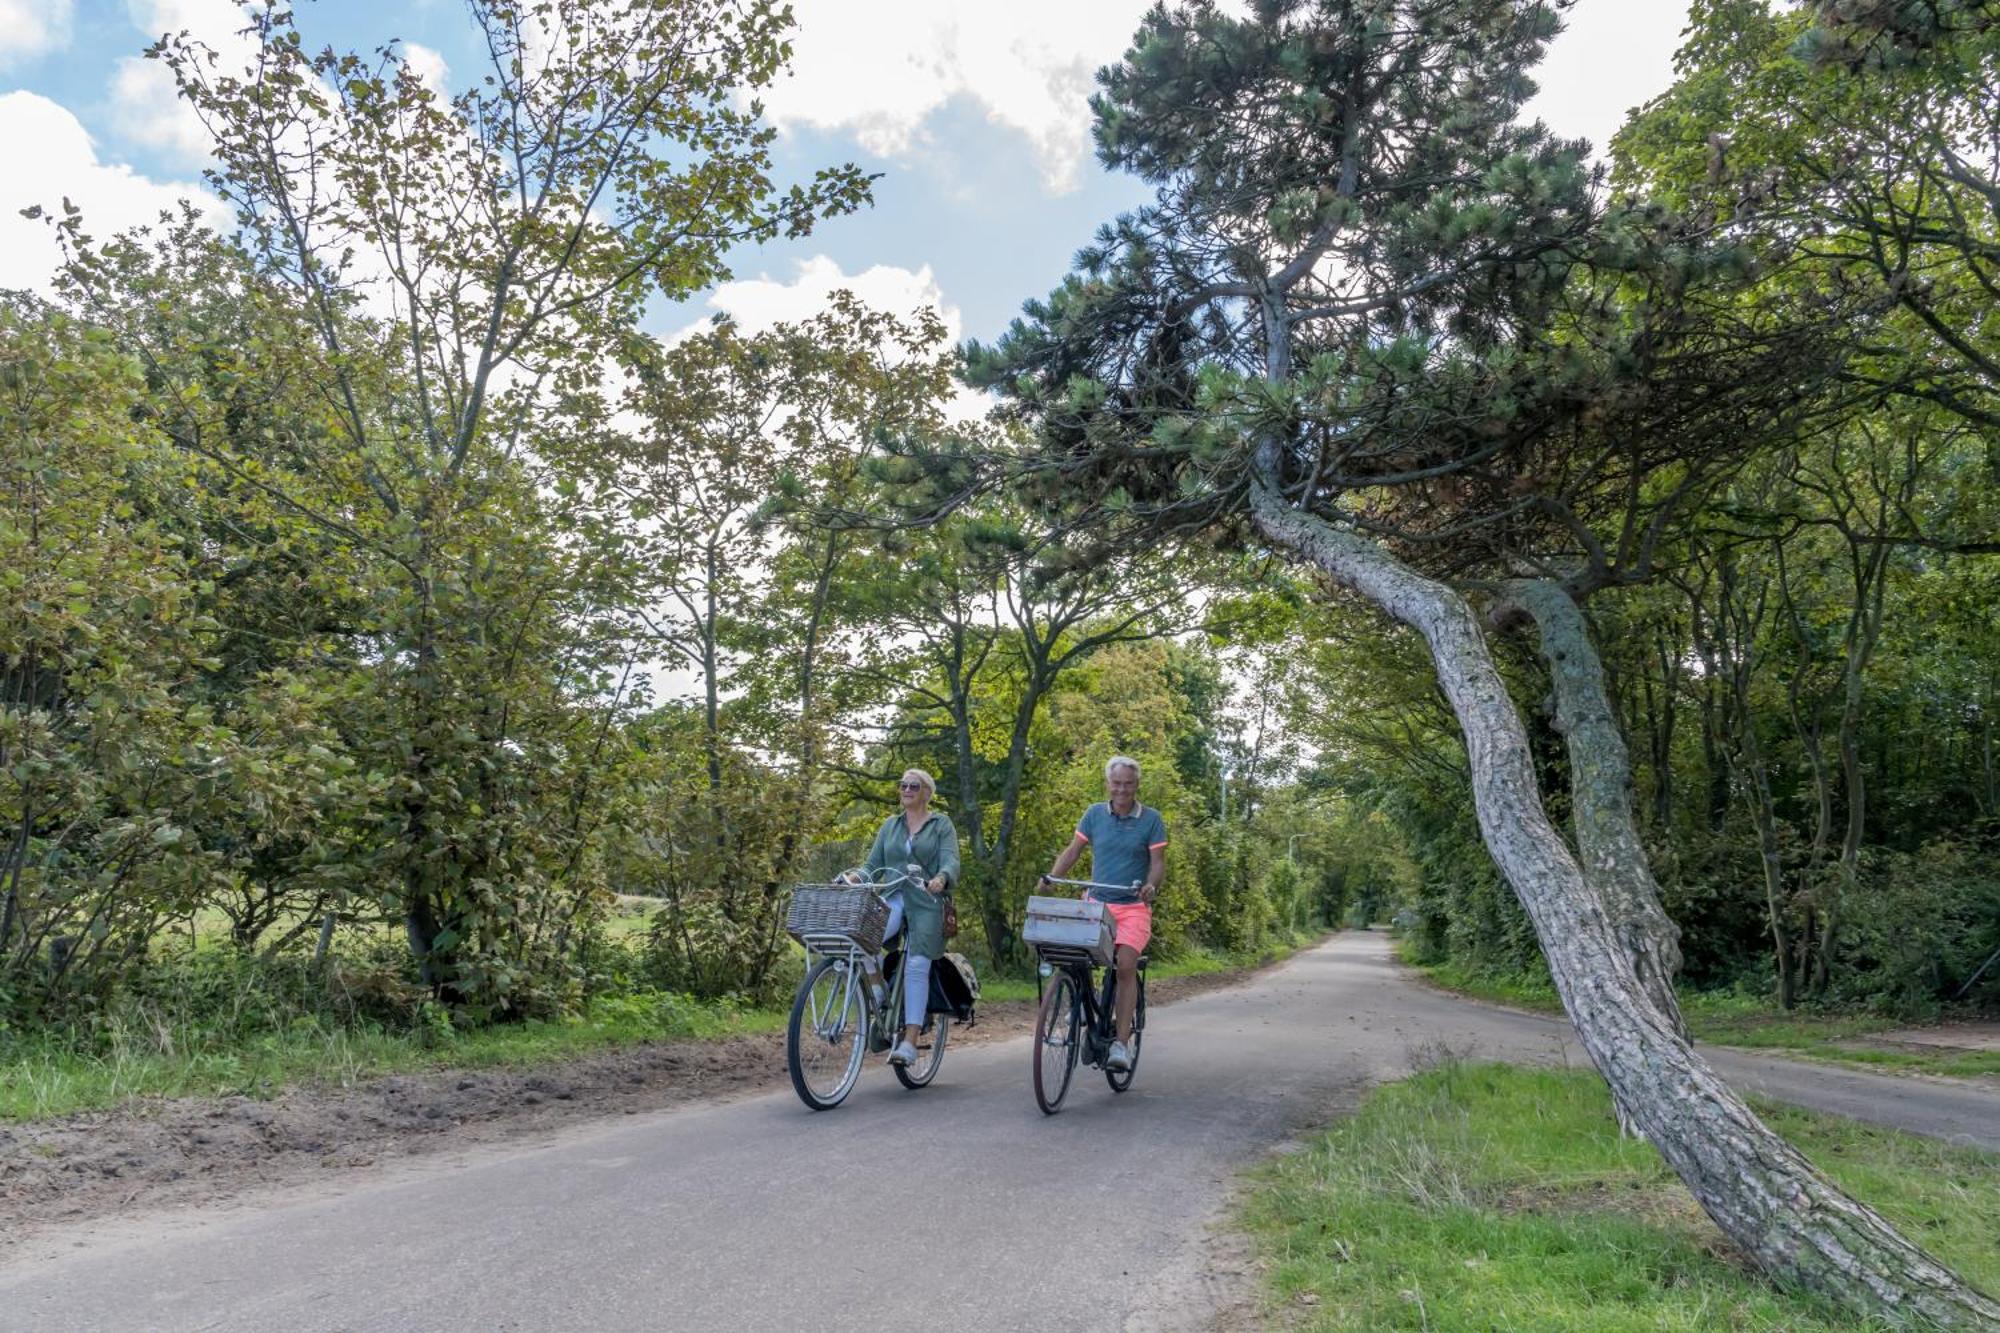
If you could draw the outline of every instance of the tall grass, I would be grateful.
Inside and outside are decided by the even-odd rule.
[[[399,971],[402,961],[390,944],[378,961],[350,960],[333,969],[316,969],[303,959],[262,960],[208,949],[156,962],[128,986],[96,1006],[74,1013],[59,1028],[0,1029],[0,1120],[38,1118],[109,1106],[133,1097],[236,1094],[263,1096],[305,1081],[347,1086],[368,1077],[425,1068],[537,1063],[619,1044],[776,1030],[784,1013],[722,1001],[702,1002],[620,979],[616,988],[587,1000],[577,1015],[461,1029]]]

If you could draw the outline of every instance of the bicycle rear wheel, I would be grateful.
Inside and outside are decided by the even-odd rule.
[[[1038,1018],[1034,1048],[1034,1089],[1037,1102],[1043,1112],[1052,1115],[1058,1111],[1067,1093],[1078,1056],[1080,993],[1067,969],[1057,971],[1051,978],[1043,996]]]
[[[1135,1004],[1133,1029],[1128,1047],[1131,1063],[1125,1071],[1105,1070],[1108,1083],[1113,1093],[1121,1093],[1129,1089],[1136,1074],[1140,1058],[1145,1018],[1145,973],[1141,971],[1136,974],[1138,986]]]
[[[822,959],[811,968],[798,989],[787,1028],[787,1065],[796,1093],[813,1110],[833,1109],[846,1097],[858,1079],[864,1056],[869,1013],[859,980],[844,959]]]
[[[917,1059],[910,1064],[893,1066],[897,1079],[908,1089],[915,1090],[927,1086],[935,1077],[942,1064],[949,1032],[949,1014],[931,1015],[928,1042],[925,1035],[920,1034],[917,1044]]]

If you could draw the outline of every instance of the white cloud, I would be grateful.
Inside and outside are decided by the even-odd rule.
[[[1688,20],[1688,0],[1651,0],[1641,5],[1628,0],[1586,0],[1567,14],[1565,31],[1551,43],[1546,59],[1532,74],[1541,89],[1523,111],[1527,118],[1539,117],[1563,138],[1588,137],[1596,158],[1607,160],[1610,138],[1621,126],[1627,112],[1665,91],[1673,80],[1672,60]]]
[[[174,209],[181,198],[192,198],[213,214],[220,213],[213,199],[196,184],[151,181],[122,164],[101,162],[83,126],[66,108],[37,94],[18,91],[0,95],[0,142],[10,145],[9,169],[0,175],[0,287],[46,291],[60,262],[60,251],[48,223],[19,217],[19,210],[37,204],[58,215],[65,196],[83,210],[85,231],[98,238],[155,221],[162,211]]]
[[[820,254],[797,262],[793,279],[784,282],[766,276],[723,283],[709,293],[705,303],[713,313],[729,316],[744,334],[764,333],[780,323],[799,323],[826,310],[835,291],[848,290],[867,307],[904,318],[924,307],[937,311],[948,342],[954,345],[964,339],[962,312],[947,300],[929,264],[913,270],[891,265],[876,265],[850,275],[832,258]],[[982,418],[992,403],[987,395],[960,386],[945,411],[954,420],[967,421]],[[706,328],[706,320],[684,326],[665,339],[670,345]]]
[[[415,42],[403,42],[401,48],[404,62],[432,93],[441,98],[449,98],[449,66],[442,54],[434,49]]]
[[[954,98],[967,97],[993,122],[1029,139],[1051,193],[1073,190],[1090,149],[1088,100],[1096,69],[1121,57],[1150,0],[1015,0],[1002,4],[947,4],[934,0],[796,0],[793,73],[761,97],[775,124],[851,131],[870,152],[897,156],[925,139],[925,121]]]
[[[791,75],[762,96],[776,125],[850,132],[867,151],[895,157],[929,141],[927,122],[955,98],[969,99],[990,121],[1027,137],[1052,194],[1073,189],[1091,152],[1089,98],[1097,68],[1120,59],[1151,0],[1015,0],[997,5],[919,0],[794,0],[797,21]],[[1687,9],[1686,0],[1583,0],[1535,76],[1543,89],[1528,109],[1566,136],[1586,136],[1601,153],[1628,109],[1665,89]]]
[[[121,136],[157,151],[176,163],[192,167],[208,162],[212,139],[191,106],[178,97],[172,74],[161,61],[130,55],[118,61],[109,90],[114,124]],[[248,20],[236,0],[127,0],[128,15],[149,44],[164,34],[185,32],[218,54],[220,72],[235,73],[247,70],[255,50],[254,41],[243,33]]]
[[[38,57],[62,48],[70,41],[72,0],[0,0],[0,66],[11,64],[17,59]]]
[[[722,283],[708,294],[706,305],[716,313],[728,315],[746,335],[765,332],[781,322],[799,322],[826,310],[834,291],[846,289],[871,308],[904,316],[924,306],[937,310],[952,340],[962,337],[961,312],[947,302],[928,264],[915,271],[891,265],[876,265],[853,275],[844,272],[838,262],[822,254],[797,262],[795,275],[788,283],[765,276]],[[698,324],[681,331],[677,338],[702,327]]]

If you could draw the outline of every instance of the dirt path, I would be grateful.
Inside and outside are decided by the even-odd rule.
[[[554,1064],[389,1076],[352,1087],[299,1086],[266,1100],[246,1097],[157,1099],[45,1121],[0,1125],[0,1259],[51,1225],[69,1225],[140,1209],[203,1205],[383,1166],[395,1160],[472,1147],[541,1138],[576,1123],[770,1091],[787,1085],[783,1035],[777,1033],[712,1041],[676,1041],[617,1048]],[[1032,1026],[1033,1004],[1020,1000],[982,1004],[974,1027],[953,1030],[952,1049],[1023,1035]],[[1149,998],[1158,1005],[1245,982],[1264,967],[1150,981]]]

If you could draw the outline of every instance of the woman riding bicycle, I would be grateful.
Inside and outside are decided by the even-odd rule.
[[[885,896],[891,911],[883,939],[890,940],[905,923],[908,927],[903,968],[906,1024],[901,1039],[888,1056],[889,1064],[908,1065],[916,1060],[916,1044],[928,1006],[932,962],[944,952],[944,898],[958,882],[961,867],[956,831],[948,815],[929,809],[936,785],[929,773],[914,768],[904,771],[899,786],[901,810],[887,819],[878,831],[864,867],[872,876],[912,864],[920,865],[927,877],[921,887],[898,888]],[[879,1000],[881,980],[878,960],[868,979]]]

